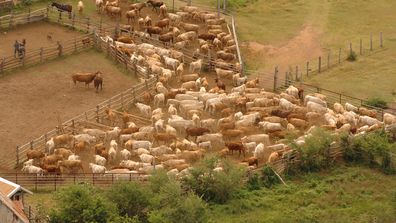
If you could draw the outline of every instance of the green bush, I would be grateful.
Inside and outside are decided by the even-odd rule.
[[[112,220],[118,217],[115,205],[114,205],[101,196],[99,191],[95,188],[87,185],[74,185],[67,188],[63,189],[56,195],[56,199],[58,200],[56,209],[51,210],[50,217],[50,222],[55,223],[68,223],[72,222],[79,223],[91,222],[102,223],[112,222]]]
[[[247,184],[247,189],[251,191],[253,190],[257,190],[261,188],[262,185],[261,184],[260,178],[258,174],[256,173],[253,174],[248,177]]]
[[[305,139],[305,144],[299,146],[295,144],[290,146],[295,148],[298,152],[300,157],[300,162],[295,164],[297,169],[301,171],[306,172],[318,171],[322,169],[330,166],[331,160],[328,154],[330,146],[330,144],[334,141],[334,137],[327,131],[323,129],[319,128],[315,128],[310,136]]]
[[[268,188],[270,188],[280,183],[280,180],[276,175],[273,170],[272,168],[267,165],[263,167],[261,171],[261,181],[264,186]]]
[[[360,163],[372,167],[380,167],[384,173],[395,173],[395,164],[391,162],[390,152],[395,151],[395,144],[390,141],[387,134],[383,131],[377,131],[363,135],[354,137],[350,137],[347,139],[343,139],[344,143],[342,144],[344,149],[344,159],[348,162],[356,163]]]
[[[175,222],[196,223],[207,222],[208,218],[207,208],[205,202],[193,193],[188,191],[184,190],[179,182],[175,180],[171,180],[166,183],[162,184],[159,191],[153,199],[153,205],[152,209],[149,214],[148,221],[152,223],[168,223]]]
[[[140,220],[146,219],[147,212],[150,205],[150,200],[152,196],[151,192],[143,185],[135,182],[129,182],[123,183],[113,185],[106,193],[109,200],[113,202],[117,207],[119,211],[120,215],[124,216],[125,215],[131,217],[137,216]]]
[[[223,203],[225,202],[234,196],[235,192],[239,190],[243,186],[242,182],[244,171],[231,163],[230,161],[226,160],[220,160],[216,157],[210,157],[204,159],[197,164],[190,172],[190,176],[183,178],[183,184],[205,200],[218,203]],[[213,170],[219,162],[223,168],[223,171],[217,172]]]
[[[380,98],[372,98],[368,100],[365,103],[365,105],[372,106],[372,107],[376,107],[380,108],[385,109],[388,107],[386,101]]]
[[[357,55],[354,51],[350,51],[347,58],[348,61],[353,62],[357,60]]]

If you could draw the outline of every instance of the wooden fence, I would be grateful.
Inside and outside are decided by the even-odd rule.
[[[22,58],[15,58],[14,56],[10,56],[0,59],[0,73],[7,71],[12,70],[16,68],[35,64],[44,62],[62,56],[67,55],[91,48],[94,42],[92,34],[84,34],[86,35],[81,35],[73,39],[65,41],[61,43],[55,44],[52,46],[47,47],[43,47],[39,49],[27,51]]]
[[[13,6],[13,1],[11,0],[0,0],[0,11],[4,10],[5,9],[11,9]]]
[[[15,15],[11,14],[6,16],[0,17],[0,29],[4,24],[8,24],[7,29],[18,24],[24,24],[36,21],[46,20],[47,21],[52,22],[66,26],[76,30],[85,32],[88,34],[82,34],[72,39],[65,41],[59,42],[48,47],[42,47],[38,49],[27,50],[24,56],[20,58],[16,58],[15,56],[8,56],[0,59],[0,73],[20,67],[44,62],[56,58],[60,56],[69,55],[92,47],[94,42],[94,30],[96,33],[96,30],[103,35],[109,32],[113,32],[114,28],[110,25],[95,21],[93,22],[88,18],[76,18],[74,15],[70,18],[63,13],[47,8],[42,9],[30,13],[26,13]]]
[[[93,108],[63,123],[62,122],[62,126],[58,126],[54,129],[33,140],[32,141],[21,146],[17,146],[16,151],[16,160],[1,160],[0,165],[5,168],[12,168],[20,165],[24,161],[26,160],[26,154],[28,150],[33,149],[39,149],[43,151],[47,151],[46,143],[50,138],[59,134],[63,132],[66,133],[75,133],[77,128],[83,128],[87,126],[87,124],[94,123],[102,123],[104,122],[103,118],[105,114],[105,108],[120,109],[128,108],[146,91],[152,91],[153,87],[157,81],[157,76],[147,80],[143,83],[138,84],[131,88],[109,99],[104,101]],[[147,121],[141,118],[136,121],[139,122],[143,122],[147,125]],[[128,67],[128,69],[134,69],[129,67]]]
[[[30,11],[30,8],[27,13],[14,14],[12,11],[11,14],[3,16],[0,17],[0,29],[10,29],[18,25],[20,25],[34,22],[43,20],[48,17],[48,11],[46,8],[42,8],[34,11]]]

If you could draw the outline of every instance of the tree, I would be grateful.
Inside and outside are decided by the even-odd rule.
[[[57,209],[51,210],[50,217],[50,222],[57,223],[104,223],[109,222],[116,217],[117,217],[116,212],[117,213],[115,206],[113,205],[100,195],[100,191],[93,187],[85,185],[73,185],[62,190],[56,194],[57,205]]]
[[[124,183],[117,184],[112,186],[110,190],[106,193],[109,200],[115,203],[121,215],[126,215],[130,217],[137,216],[140,220],[145,219],[148,209],[150,205],[150,199],[152,196],[151,192],[142,185],[135,182],[128,182]]]

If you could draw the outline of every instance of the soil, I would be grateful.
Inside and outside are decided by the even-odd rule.
[[[12,56],[14,52],[14,46],[15,40],[22,41],[22,39],[26,39],[26,52],[29,52],[30,49],[37,49],[43,47],[55,46],[58,40],[60,42],[72,39],[77,36],[81,35],[81,33],[72,30],[55,24],[51,24],[47,22],[37,22],[18,26],[12,30],[6,31],[2,31],[0,34],[0,58]]]
[[[69,57],[15,72],[0,79],[0,117],[2,117],[0,123],[0,150],[2,153],[2,159],[15,159],[15,150],[16,146],[38,137],[48,131],[52,130],[57,124],[57,114],[59,114],[63,122],[90,109],[94,108],[95,105],[137,84],[137,79],[133,76],[126,75],[102,55],[94,51],[85,52]],[[71,74],[78,72],[93,72],[98,70],[101,71],[104,79],[103,84],[103,91],[96,94],[92,84],[90,88],[86,88],[83,83],[79,83],[75,87],[71,80]]]
[[[262,58],[263,61],[267,66],[274,67],[277,65],[283,70],[288,69],[288,65],[296,65],[304,63],[322,54],[322,50],[321,46],[319,42],[319,34],[311,25],[307,25],[293,38],[281,46],[265,45],[255,42],[248,42],[243,45],[244,48],[245,46],[254,57],[256,55],[255,59]]]

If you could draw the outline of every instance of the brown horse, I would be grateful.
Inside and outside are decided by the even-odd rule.
[[[100,74],[100,73],[96,75],[94,79],[94,86],[96,89],[96,93],[98,93],[99,87],[100,85],[100,89],[102,92],[103,79]]]

